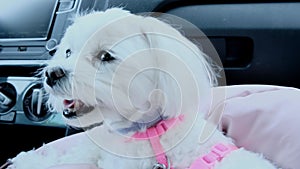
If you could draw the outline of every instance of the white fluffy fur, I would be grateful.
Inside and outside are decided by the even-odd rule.
[[[149,141],[139,141],[133,140],[129,141],[115,130],[130,128],[136,122],[149,122],[159,116],[170,118],[184,113],[184,120],[167,131],[160,139],[173,168],[178,169],[186,169],[198,157],[207,153],[213,145],[220,142],[233,144],[231,139],[224,136],[221,132],[217,131],[203,144],[199,143],[200,133],[206,123],[203,117],[211,102],[210,90],[216,81],[215,75],[205,55],[191,42],[170,26],[152,17],[137,16],[118,8],[114,8],[103,12],[96,12],[75,18],[73,25],[69,27],[62,40],[55,55],[45,70],[49,71],[58,66],[62,68],[67,73],[67,77],[60,80],[52,88],[45,84],[45,88],[49,93],[49,105],[55,110],[60,112],[64,109],[63,100],[68,99],[80,100],[86,106],[94,107],[93,110],[74,120],[66,119],[67,123],[76,126],[87,126],[104,120],[104,125],[85,131],[94,140],[83,139],[79,146],[69,150],[63,155],[57,155],[57,150],[45,146],[46,155],[42,156],[33,151],[19,154],[13,161],[11,168],[23,169],[42,169],[59,164],[84,162],[95,164],[102,169],[122,168],[126,169],[133,168],[141,169],[150,168],[156,162],[154,157],[144,156],[153,154]],[[260,155],[242,149],[233,152],[214,167],[218,169],[271,169],[276,168]],[[117,59],[108,63],[101,63],[98,56],[104,51],[108,52]],[[70,58],[65,58],[65,52],[69,48],[72,52]],[[158,68],[165,71],[143,69],[150,67]],[[135,131],[124,132],[124,136],[129,136]],[[141,131],[145,130],[145,126],[137,129]],[[170,60],[171,55],[177,57]],[[113,98],[114,93],[119,98]],[[36,165],[37,160],[40,165]]]

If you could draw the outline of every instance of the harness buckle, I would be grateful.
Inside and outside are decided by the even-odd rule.
[[[165,164],[157,163],[153,165],[152,169],[170,169],[171,167],[169,166],[171,166],[169,158],[166,157],[167,161],[167,167]]]

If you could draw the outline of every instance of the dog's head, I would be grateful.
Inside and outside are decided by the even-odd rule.
[[[182,113],[195,112],[199,111],[199,105],[204,103],[215,79],[215,74],[203,53],[190,41],[169,25],[155,18],[135,15],[118,8],[113,8],[102,12],[95,12],[75,18],[74,22],[67,30],[53,58],[44,70],[44,85],[49,94],[49,104],[55,111],[64,112],[67,122],[72,125],[87,126],[104,120],[110,125],[124,132],[143,129],[150,126],[159,120],[172,117]],[[86,119],[82,124],[72,123],[79,120]]]

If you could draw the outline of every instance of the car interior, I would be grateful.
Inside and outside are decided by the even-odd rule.
[[[0,164],[2,164],[22,151],[26,151],[37,148],[46,143],[82,131],[65,125],[60,112],[50,112],[45,103],[47,99],[39,72],[53,55],[67,27],[72,23],[71,19],[78,13],[103,10],[113,7],[121,7],[133,13],[153,12],[170,14],[184,19],[196,26],[207,36],[219,55],[226,77],[226,85],[253,84],[261,84],[276,85],[300,88],[300,81],[297,77],[300,73],[300,56],[298,50],[300,46],[300,2],[294,1],[246,1],[237,1],[203,0],[199,1],[193,0],[157,0],[153,1],[145,0],[28,0],[12,0],[8,1],[0,0],[0,131],[1,135],[0,154]],[[201,42],[201,37],[188,37]],[[210,56],[212,51],[203,51]]]

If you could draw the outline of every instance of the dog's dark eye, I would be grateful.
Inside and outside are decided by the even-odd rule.
[[[65,55],[66,53],[66,58],[69,58],[70,57],[72,52],[71,51],[70,49],[67,49]]]
[[[104,52],[100,54],[100,60],[103,62],[107,62],[115,60],[116,59],[112,56],[111,55],[111,54],[107,52]]]

